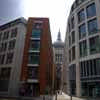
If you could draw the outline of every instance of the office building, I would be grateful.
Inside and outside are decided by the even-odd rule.
[[[19,78],[20,76],[22,60],[24,47],[24,43],[26,31],[26,20],[24,18],[20,18],[18,19],[17,19],[6,24],[0,26],[0,95],[8,95],[10,96],[14,94],[18,91],[18,86],[20,78]]]
[[[1,46],[0,50],[2,50],[2,52],[0,52],[0,64],[1,62],[0,69],[0,91],[1,95],[14,96],[20,96],[18,95],[27,96],[38,96],[42,94],[48,93],[52,93],[53,92],[54,84],[54,74],[53,55],[52,44],[50,31],[49,20],[48,18],[29,18],[27,22],[25,19],[18,19],[1,26],[0,29],[0,34],[1,32],[3,36],[1,38]],[[1,37],[1,33],[0,35]]]
[[[96,97],[100,96],[100,0],[75,0],[75,1],[72,6],[71,9],[68,20],[68,24],[65,41],[65,65],[67,69],[66,68],[67,75],[66,73],[67,78],[66,85],[66,92],[69,94],[75,95],[79,97],[82,96],[96,96]]]

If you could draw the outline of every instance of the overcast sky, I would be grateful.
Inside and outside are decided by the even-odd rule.
[[[59,29],[60,28],[62,40],[64,41],[65,37],[66,27],[67,19],[69,14],[70,8],[74,0],[0,0],[0,24],[3,24],[11,20],[15,19],[19,17],[26,17],[24,18],[32,17],[48,17],[50,20],[50,25],[52,37],[53,42],[56,41],[57,37],[57,36]]]

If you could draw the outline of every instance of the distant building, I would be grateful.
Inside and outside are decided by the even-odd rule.
[[[4,25],[0,26],[0,47],[1,45],[0,51],[1,49],[0,56],[0,95],[16,96],[20,95],[27,96],[37,96],[41,94],[50,93],[53,91],[54,85],[54,72],[53,57],[53,53],[51,37],[49,22],[49,19],[47,18],[30,18],[29,17],[28,22],[24,19],[21,18],[14,21],[8,23]]]
[[[66,92],[69,94],[75,95],[79,97],[82,96],[86,96],[91,97],[95,96],[96,97],[100,97],[100,0],[75,0],[75,1],[72,6],[68,20],[68,24],[65,41],[65,65],[67,69],[66,70],[67,81],[66,82],[67,87]]]
[[[59,30],[58,35],[56,43],[55,41],[53,45],[54,57],[54,61],[56,65],[56,89],[58,90],[62,89],[62,79],[63,71],[62,73],[63,69],[63,65],[64,55],[64,44],[61,39],[61,34]]]

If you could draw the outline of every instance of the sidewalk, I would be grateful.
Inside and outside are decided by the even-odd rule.
[[[60,95],[57,95],[57,100],[71,100],[71,97],[63,92],[62,91],[62,95],[58,94]],[[72,97],[72,100],[100,100],[100,98],[96,99],[98,98],[94,99],[96,98],[84,98]],[[56,100],[56,98],[53,98],[53,100]],[[56,96],[55,95],[55,97],[56,97]]]

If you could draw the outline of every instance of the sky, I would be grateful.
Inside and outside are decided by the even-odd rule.
[[[71,6],[74,0],[0,0],[0,25],[4,24],[5,23],[20,17],[25,17],[27,19],[29,17],[45,17],[49,18],[50,22],[50,27],[52,38],[53,43],[55,41],[56,41],[59,29],[60,29],[61,35],[62,40],[64,41],[65,37],[67,21],[69,14]]]

